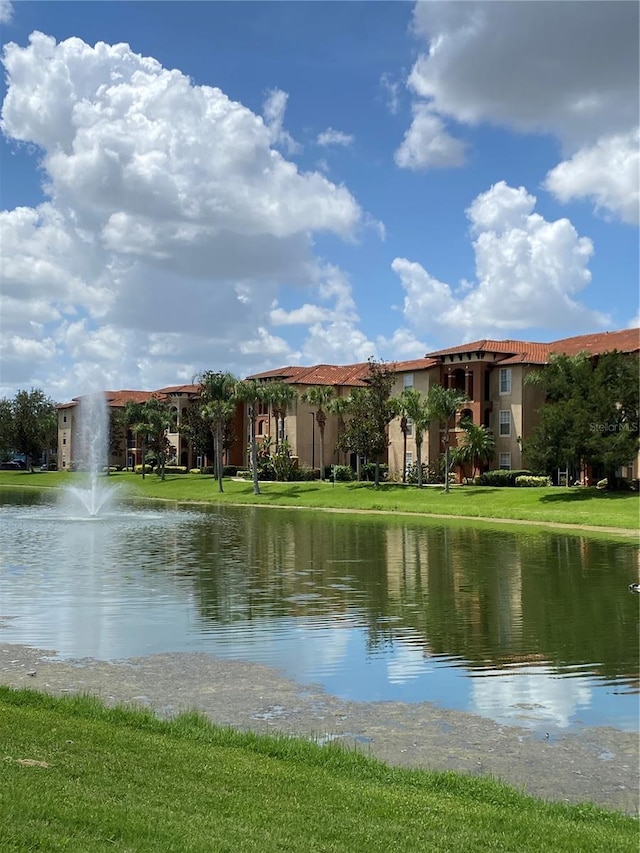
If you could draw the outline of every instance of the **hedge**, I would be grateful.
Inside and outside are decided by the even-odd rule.
[[[548,487],[552,485],[552,481],[550,477],[544,476],[523,475],[516,478],[515,483],[516,487]]]
[[[482,474],[477,478],[477,484],[483,486],[512,487],[516,485],[516,480],[518,477],[531,475],[531,471],[527,470],[510,470],[498,469],[500,470],[489,471]]]

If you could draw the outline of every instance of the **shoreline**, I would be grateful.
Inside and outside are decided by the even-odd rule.
[[[538,798],[562,802],[589,802],[637,816],[639,810],[638,791],[639,735],[607,727],[594,727],[544,740],[525,727],[501,725],[472,713],[444,709],[427,702],[411,704],[394,701],[360,702],[344,700],[325,692],[320,686],[295,683],[271,667],[234,660],[226,660],[204,653],[167,653],[112,662],[89,659],[60,660],[53,651],[0,642],[0,681],[9,687],[34,689],[60,695],[86,693],[100,697],[106,704],[128,704],[152,710],[166,719],[184,711],[198,710],[216,724],[242,730],[302,737],[324,743],[335,741],[367,753],[393,765],[492,776]]]

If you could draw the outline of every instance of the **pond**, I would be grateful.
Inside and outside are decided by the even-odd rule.
[[[164,652],[196,651],[273,666],[301,684],[316,683],[343,699],[426,701],[542,732],[605,724],[629,732],[638,729],[639,596],[628,593],[628,584],[638,579],[639,549],[635,543],[607,541],[535,530],[526,534],[500,529],[367,516],[251,507],[215,507],[207,510],[122,506],[94,519],[76,517],[43,497],[0,490],[0,641],[56,650],[60,657],[115,660]]]

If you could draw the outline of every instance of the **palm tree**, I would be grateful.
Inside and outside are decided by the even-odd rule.
[[[345,415],[348,414],[350,406],[350,401],[349,397],[337,396],[331,399],[327,404],[327,411],[337,416],[337,445],[339,446],[341,436],[343,435],[346,427],[345,420]],[[346,458],[346,450],[344,454]]]
[[[445,389],[442,385],[434,385],[429,389],[428,398],[428,406],[433,418],[444,424],[445,464],[445,492],[449,493],[450,445],[450,422],[455,416],[461,405],[468,400],[467,394],[452,388]]]
[[[464,432],[462,444],[458,448],[455,454],[455,461],[462,465],[464,475],[464,464],[468,462],[472,464],[472,476],[475,476],[476,471],[483,462],[488,463],[494,455],[495,443],[492,432],[486,426],[474,424],[472,420],[460,420],[460,426]]]
[[[223,430],[224,426],[234,414],[236,406],[234,392],[237,385],[237,379],[231,374],[211,371],[207,371],[196,378],[200,387],[200,397],[202,417],[209,422],[214,441],[214,448],[219,492],[223,492]]]
[[[285,437],[285,420],[289,406],[297,395],[295,388],[291,385],[281,381],[269,383],[268,390],[268,395],[276,421],[275,451],[278,451],[282,441]]]
[[[326,414],[325,410],[334,396],[334,389],[330,386],[313,386],[302,394],[302,400],[315,408],[315,420],[318,424],[320,436],[320,479],[324,481],[324,434],[326,423]]]
[[[175,428],[176,414],[167,402],[153,395],[143,404],[144,418],[147,428],[147,438],[149,446],[156,454],[157,462],[157,473],[163,481],[165,477],[165,466],[170,447],[167,436],[167,432]]]
[[[250,429],[251,466],[252,470],[253,486],[254,495],[259,495],[260,491],[258,477],[258,456],[256,436],[256,417],[258,404],[266,399],[267,395],[266,391],[267,387],[266,383],[261,383],[254,379],[238,381],[234,392],[237,400],[244,402],[247,406]]]
[[[147,440],[150,427],[145,418],[145,411],[143,403],[129,401],[125,404],[124,415],[125,429],[131,429],[135,436],[140,437],[141,445],[142,478],[145,479],[145,461]]]
[[[399,405],[405,421],[409,420],[413,423],[414,437],[416,448],[418,487],[422,488],[422,448],[425,432],[429,429],[431,414],[428,397],[424,397],[420,392],[412,388],[408,388],[403,390],[399,398]],[[405,436],[405,459],[406,457],[406,434]]]

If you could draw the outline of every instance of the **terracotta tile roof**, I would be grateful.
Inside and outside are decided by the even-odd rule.
[[[361,386],[365,385],[363,378],[368,372],[368,362],[349,365],[334,365],[322,364],[304,367],[296,366],[288,366],[248,376],[247,379],[279,379],[288,384],[302,385]]]
[[[426,358],[439,358],[446,355],[464,353],[473,353],[477,352],[486,353],[496,353],[500,354],[513,355],[524,352],[537,344],[530,342],[515,340],[502,340],[482,339],[433,352],[427,353]]]
[[[439,361],[437,359],[426,357],[404,361],[399,361],[393,362],[388,366],[395,372],[402,372],[426,369],[439,365]]]
[[[167,386],[153,393],[160,395],[169,395],[177,393],[195,394],[199,394],[200,386],[197,384],[187,384],[183,385]]]
[[[569,355],[574,355],[580,352],[586,352],[597,354],[616,350],[627,353],[640,352],[640,328],[604,332],[567,338],[555,341],[550,344],[550,350],[555,353],[563,353]]]
[[[636,328],[578,336],[562,339],[545,344],[530,344],[527,350],[511,357],[500,361],[501,365],[520,363],[537,364],[543,364],[547,363],[551,354],[564,354],[572,356],[582,352],[586,352],[594,355],[615,350],[627,353],[640,352],[640,329]]]

